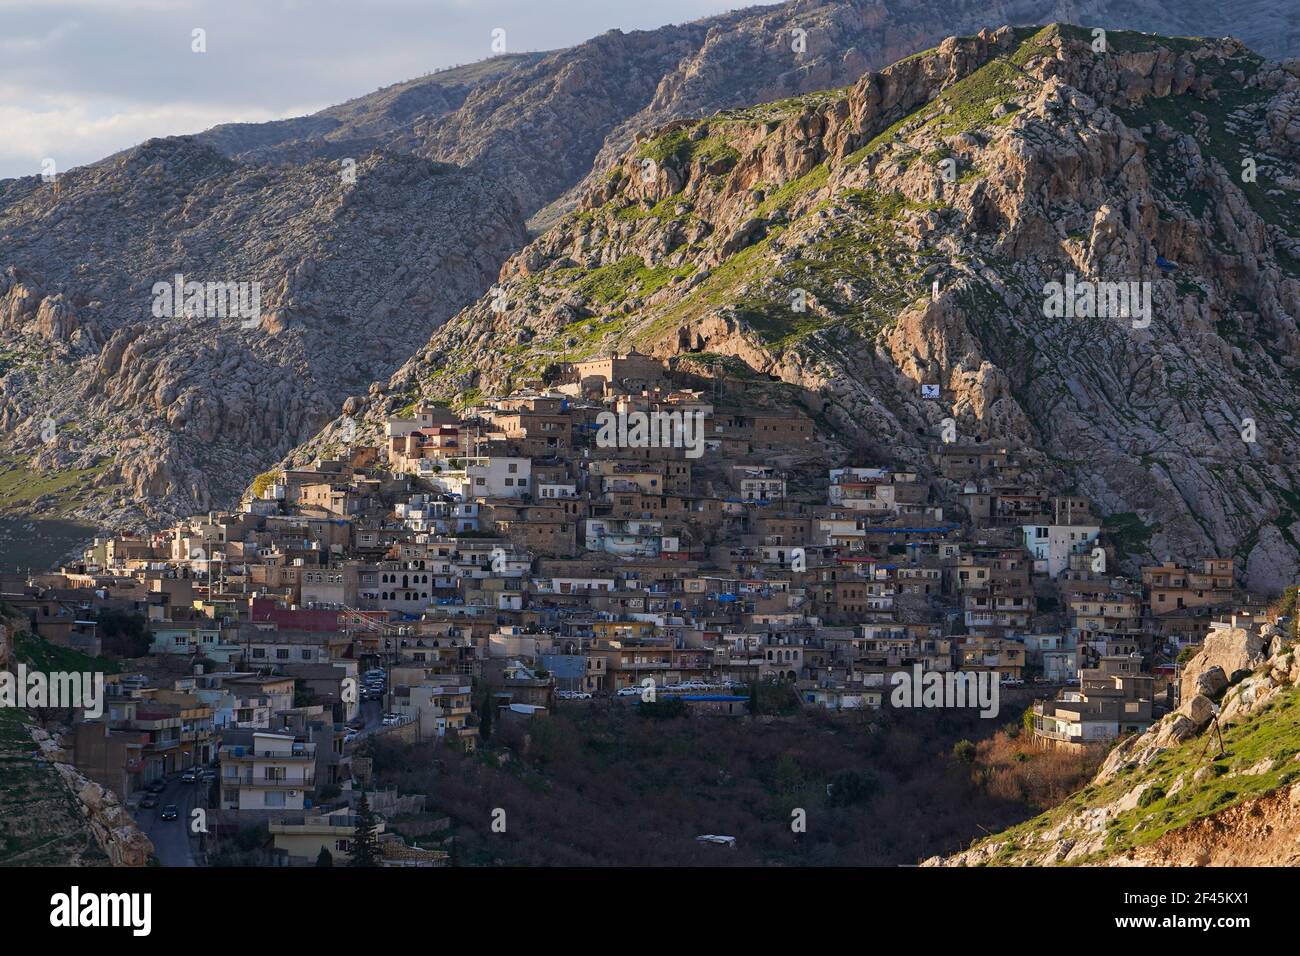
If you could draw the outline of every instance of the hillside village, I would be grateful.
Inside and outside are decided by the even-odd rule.
[[[69,764],[137,809],[178,772],[212,787],[212,826],[234,832],[251,822],[267,824],[283,861],[309,863],[322,848],[346,856],[357,800],[371,782],[366,746],[373,737],[474,749],[494,721],[528,722],[602,698],[628,708],[674,700],[687,711],[721,717],[746,715],[756,685],[791,689],[802,707],[841,711],[889,707],[893,675],[911,671],[995,675],[1002,686],[1035,690],[1031,721],[1037,745],[1079,750],[1143,730],[1179,703],[1178,668],[1209,633],[1225,628],[1259,629],[1263,605],[1235,587],[1232,558],[1142,566],[1138,578],[1119,574],[1129,524],[1101,521],[1085,498],[1061,496],[1040,484],[1011,447],[936,437],[925,472],[845,455],[799,405],[741,404],[746,387],[725,389],[636,352],[576,362],[548,389],[482,400],[459,410],[420,403],[386,419],[381,443],[341,445],[333,457],[271,471],[256,482],[239,510],[195,516],[157,535],[97,538],[81,562],[54,572],[5,575],[2,598],[46,643],[96,658],[106,652],[105,611],[147,618],[137,665],[108,676],[105,714],[73,724],[61,741]],[[447,854],[383,840],[393,865],[440,865]]]

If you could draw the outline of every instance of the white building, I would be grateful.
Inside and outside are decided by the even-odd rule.
[[[458,495],[464,499],[490,497],[515,498],[532,493],[531,459],[520,457],[485,457],[447,459],[447,466],[439,472],[424,475],[436,488],[445,493]]]
[[[1091,550],[1100,533],[1100,527],[1096,525],[1055,525],[1022,525],[1026,549],[1031,552],[1035,563],[1034,573],[1045,573],[1055,579],[1060,572],[1068,568],[1071,555],[1086,553]]]

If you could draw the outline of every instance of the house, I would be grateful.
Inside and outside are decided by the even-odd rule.
[[[1035,702],[1033,707],[1034,733],[1039,745],[1075,747],[1104,743],[1129,734],[1144,732],[1153,722],[1154,676],[1142,671],[1141,655],[1122,656],[1104,656],[1097,668],[1080,671],[1080,688],[1062,690],[1054,700]]]
[[[315,783],[316,745],[298,740],[294,735],[259,731],[229,730],[223,736],[221,753],[220,798],[222,809],[239,811],[302,810]]]
[[[323,848],[331,855],[334,865],[347,864],[351,859],[352,843],[356,836],[359,819],[350,808],[344,807],[334,811],[281,816],[267,822],[275,850],[284,855],[289,866],[311,866],[315,864]],[[375,814],[372,832],[377,838],[385,832],[386,826],[384,819]]]

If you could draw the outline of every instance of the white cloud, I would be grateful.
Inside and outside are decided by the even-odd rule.
[[[0,131],[0,178],[34,174],[45,156],[56,158],[60,170],[90,162],[152,137],[197,132],[222,122],[253,122],[299,115],[450,65],[472,63],[490,55],[490,30],[506,27],[512,51],[547,50],[574,44],[611,28],[644,29],[706,16],[745,4],[731,0],[600,0],[310,0],[0,0]],[[208,53],[192,54],[190,32],[197,25],[207,30]]]
[[[0,103],[0,125],[7,133],[0,143],[0,176],[18,176],[39,174],[43,158],[54,158],[59,172],[94,161],[153,137],[196,133],[223,122],[261,122],[315,111],[320,105],[278,111],[203,104],[169,103],[164,104],[83,102],[62,101],[44,104],[36,110]]]

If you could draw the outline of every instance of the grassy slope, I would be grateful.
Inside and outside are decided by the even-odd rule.
[[[1300,752],[1300,689],[1290,688],[1241,723],[1224,730],[1225,751],[1216,757],[1217,738],[1206,748],[1205,736],[1196,737],[1162,754],[1147,767],[1125,769],[1104,784],[1088,786],[1056,808],[980,842],[988,845],[1005,844],[990,862],[995,865],[1013,865],[1031,862],[1039,836],[1085,812],[1112,804],[1141,785],[1149,787],[1146,803],[1108,819],[1105,849],[1071,863],[1097,863],[1122,852],[1151,844],[1167,833],[1300,779],[1300,764],[1295,758]],[[1270,758],[1275,764],[1267,773],[1251,774],[1241,773]],[[1197,783],[1191,777],[1200,767],[1211,767],[1211,776]],[[1183,780],[1182,790],[1169,796],[1180,776]],[[1037,853],[1047,847],[1044,840]]]

